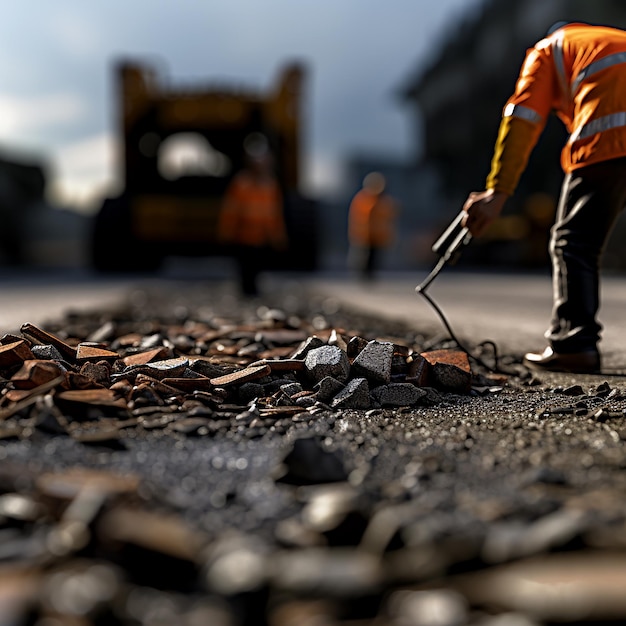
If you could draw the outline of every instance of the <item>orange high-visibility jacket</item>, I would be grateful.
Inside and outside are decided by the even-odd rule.
[[[276,181],[270,178],[258,181],[246,172],[239,172],[233,179],[226,192],[220,214],[218,229],[218,235],[221,241],[248,246],[255,246],[278,245],[286,240],[286,229],[284,221],[282,202],[282,195]]]
[[[566,174],[580,167],[626,155],[626,32],[615,28],[577,23],[567,24],[539,42],[528,51],[513,93],[505,106],[486,188],[512,194],[527,163],[529,156],[545,125],[550,112],[554,111],[564,124],[570,135],[561,153],[561,165]]]
[[[387,195],[373,193],[365,189],[360,189],[352,199],[349,209],[348,233],[350,242],[357,245],[379,247],[384,247],[391,244],[393,237],[393,222],[396,212],[393,200]]]

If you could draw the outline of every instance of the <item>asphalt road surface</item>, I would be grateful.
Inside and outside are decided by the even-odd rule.
[[[447,268],[428,288],[428,293],[444,313],[456,335],[473,345],[488,340],[495,342],[502,351],[518,353],[544,348],[543,333],[549,320],[551,303],[551,285],[549,274],[539,274],[470,272]],[[134,275],[120,277],[96,276],[88,272],[54,273],[24,272],[0,274],[2,305],[0,309],[0,332],[16,332],[23,323],[44,324],[72,310],[91,310],[111,307],[145,288],[158,289],[180,295],[203,289],[202,285],[221,281],[225,293],[234,293],[235,287],[223,278],[185,271],[169,271],[158,277]],[[384,317],[407,322],[426,335],[445,333],[445,328],[428,302],[415,292],[415,287],[428,272],[382,274],[373,283],[365,284],[346,274],[320,274],[300,276],[267,275],[262,285],[267,293],[291,291],[296,298],[301,289],[312,289],[332,307],[332,301]],[[604,327],[602,348],[606,370],[626,370],[626,276],[603,276],[600,320]]]
[[[358,410],[312,407],[315,411],[284,415],[265,411],[265,402],[244,403],[238,392],[225,402],[207,392],[172,394],[167,385],[128,384],[123,396],[133,400],[118,412],[67,406],[74,396],[40,393],[33,404],[15,403],[1,425],[0,471],[0,552],[8,566],[3,593],[35,589],[35,608],[25,599],[11,623],[49,623],[50,610],[84,616],[84,623],[153,624],[158,611],[158,623],[257,626],[308,623],[419,624],[425,605],[438,624],[441,606],[451,625],[493,626],[497,624],[624,623],[625,509],[626,377],[551,375],[533,377],[523,374],[470,394],[428,393],[426,404]],[[77,318],[59,324],[85,330],[83,338],[102,326],[90,313],[131,301],[123,335],[136,333],[151,342],[155,336],[143,313],[167,312],[167,342],[180,341],[178,322],[214,309],[223,321],[259,313],[270,297],[251,303],[233,298],[234,284],[208,276],[170,273],[159,277],[129,276],[124,278],[14,274],[0,279],[3,301],[1,324],[16,332],[25,320],[39,325],[75,310]],[[550,284],[546,276],[446,272],[432,287],[432,296],[443,307],[458,335],[475,344],[488,338],[498,342],[503,351],[539,347],[550,305]],[[290,312],[293,304],[308,305],[301,314],[332,320],[333,328],[373,328],[383,336],[393,336],[397,321],[408,322],[426,336],[442,331],[440,321],[413,289],[422,276],[386,275],[373,285],[362,285],[346,276],[268,276],[263,286]],[[615,364],[626,351],[620,328],[625,279],[612,277],[604,282],[604,313],[607,352]],[[201,342],[184,343],[184,350],[206,349],[207,335]],[[240,348],[261,346],[252,332]],[[95,365],[92,374],[106,380],[108,368]],[[276,389],[262,386],[259,398],[267,400]],[[132,480],[119,483],[120,472]]]

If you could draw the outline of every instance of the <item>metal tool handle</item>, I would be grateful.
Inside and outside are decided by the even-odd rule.
[[[420,293],[424,293],[428,287],[447,263],[453,263],[460,252],[461,248],[468,244],[471,240],[472,236],[468,228],[461,225],[466,213],[462,210],[453,221],[435,242],[432,247],[432,251],[436,253],[440,257],[437,263],[426,279],[415,288],[416,292]]]
[[[447,261],[451,260],[457,251],[462,247],[468,244],[471,240],[472,236],[468,228],[462,225],[463,218],[466,216],[466,212],[462,210],[442,234],[435,242],[432,247],[432,251]]]

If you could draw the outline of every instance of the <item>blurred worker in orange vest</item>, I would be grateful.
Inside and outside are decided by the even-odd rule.
[[[364,178],[362,187],[353,198],[349,206],[348,223],[348,235],[350,247],[349,254],[349,266],[358,273],[364,280],[371,281],[380,261],[380,251],[391,245],[394,234],[394,222],[397,211],[396,203],[390,195],[385,193],[386,183],[385,177],[380,172],[371,172]]]
[[[561,153],[561,164],[565,174],[549,248],[553,271],[553,307],[551,323],[545,335],[549,345],[542,352],[525,354],[525,364],[536,369],[577,372],[600,371],[601,360],[598,348],[601,326],[596,319],[599,303],[599,262],[603,248],[615,221],[626,203],[626,32],[612,27],[560,22],[552,27],[545,38],[528,51],[513,93],[505,105],[485,191],[471,192],[464,205],[467,215],[464,221],[474,236],[480,236],[500,214],[507,198],[513,194],[533,148],[539,139],[550,113],[554,111],[567,128],[569,137]]]
[[[255,296],[259,294],[258,275],[267,264],[268,256],[277,250],[284,250],[287,246],[287,235],[283,212],[283,201],[282,194],[273,170],[273,160],[266,138],[256,134],[247,138],[244,146],[246,166],[234,176],[225,193],[218,226],[218,238],[224,243],[234,245],[237,259],[241,292],[246,296]]]

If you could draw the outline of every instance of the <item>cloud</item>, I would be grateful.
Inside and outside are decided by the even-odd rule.
[[[53,131],[57,127],[71,125],[84,115],[85,111],[83,100],[78,94],[70,93],[52,93],[29,97],[4,94],[0,94],[0,142],[7,144],[15,143],[21,147],[41,149],[47,144],[44,143],[47,132]]]
[[[93,210],[108,193],[119,186],[118,169],[119,144],[114,135],[107,133],[100,133],[66,145],[54,152],[52,156],[53,168],[53,177],[51,181],[50,194],[55,203],[88,211]]]
[[[345,183],[345,174],[343,161],[339,158],[331,153],[325,152],[316,152],[305,156],[303,166],[302,187],[304,192],[313,196],[322,195],[327,195],[331,196],[343,192],[343,187]]]

